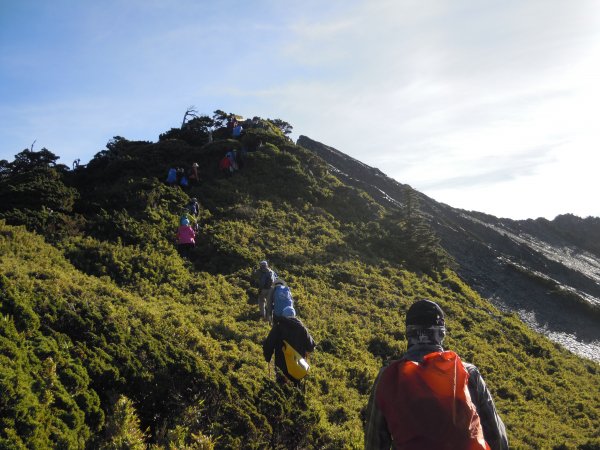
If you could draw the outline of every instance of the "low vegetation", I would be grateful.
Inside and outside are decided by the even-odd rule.
[[[284,121],[258,120],[241,140],[228,139],[220,110],[212,117],[200,116],[162,135],[156,144],[117,137],[85,167],[67,170],[50,151],[19,153],[13,162],[0,161],[0,448],[204,449],[221,448],[333,449],[362,447],[364,415],[370,388],[381,365],[405,351],[403,316],[410,303],[419,298],[432,298],[447,311],[449,334],[446,345],[480,367],[506,424],[512,449],[600,449],[600,366],[572,355],[529,329],[514,315],[500,312],[464,284],[452,270],[452,263],[422,220],[411,192],[407,191],[401,207],[382,208],[364,192],[345,186],[315,154],[293,144],[286,136],[292,127]],[[251,273],[264,258],[292,288],[298,312],[318,343],[304,393],[273,382],[273,373],[262,357],[261,343],[269,329],[259,318]],[[174,245],[174,232],[185,204],[193,197],[201,201],[199,243],[189,258],[181,258]],[[185,190],[162,183],[169,167],[187,167],[198,161],[201,181]],[[244,169],[227,178],[217,170],[225,150],[250,148]]]

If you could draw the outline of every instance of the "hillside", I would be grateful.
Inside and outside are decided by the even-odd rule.
[[[491,301],[502,310],[516,312],[528,325],[578,354],[600,363],[600,218],[580,218],[570,215],[559,216],[552,221],[544,219],[514,221],[472,211],[460,210],[438,202],[420,193],[415,192],[424,218],[440,239],[441,245],[455,261],[457,273],[481,295]],[[381,205],[402,205],[410,188],[386,176],[376,168],[372,168],[328,146],[301,135],[297,143],[313,151],[327,162],[346,183],[366,191]]]
[[[600,448],[600,368],[596,363],[576,356],[529,329],[515,314],[501,310],[479,296],[452,270],[452,263],[410,194],[403,203],[382,203],[367,189],[352,184],[313,151],[292,143],[286,136],[286,122],[263,120],[240,140],[229,139],[217,115],[162,134],[158,142],[132,141],[117,136],[84,167],[70,170],[57,164],[52,152],[20,152],[13,162],[0,162],[0,382],[0,448],[151,448],[158,449],[261,448],[362,448],[364,411],[371,386],[381,365],[405,351],[403,316],[410,303],[427,296],[446,310],[449,335],[445,345],[480,367],[507,427],[512,448],[583,449]],[[260,347],[269,327],[259,319],[251,273],[266,258],[293,289],[298,312],[318,343],[304,395],[291,387],[274,385]],[[184,206],[194,196],[201,203],[199,244],[187,259],[179,256],[172,239]],[[163,183],[169,167],[188,167],[198,161],[200,183],[185,189]],[[227,150],[248,148],[244,168],[227,178],[218,170],[218,162]],[[213,142],[208,140],[207,127],[215,129]]]

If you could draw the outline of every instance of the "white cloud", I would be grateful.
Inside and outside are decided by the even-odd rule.
[[[69,39],[80,39],[81,53],[60,62],[62,71],[51,71],[53,86],[40,97],[0,107],[0,135],[28,146],[33,139],[66,158],[84,150],[91,156],[114,135],[151,140],[178,122],[186,106],[193,104],[207,114],[218,108],[243,114],[282,118],[295,126],[295,135],[304,134],[332,146],[450,205],[513,217],[550,216],[559,212],[600,215],[600,208],[590,194],[600,189],[592,170],[599,164],[594,150],[600,141],[595,122],[599,103],[600,3],[589,0],[568,3],[560,0],[492,2],[429,0],[392,0],[285,3],[264,0],[252,5],[233,1],[222,4],[184,2],[177,8],[167,0],[156,0],[149,4],[118,2],[120,14],[115,15],[114,3],[79,10],[80,27],[70,28]],[[57,82],[64,71],[64,79],[74,84],[62,89]],[[20,62],[36,56],[21,55]],[[13,154],[21,149],[3,149]]]
[[[285,109],[291,112],[289,121],[303,123],[304,130],[296,130],[338,148],[404,182],[408,183],[449,204],[509,215],[512,210],[521,217],[528,217],[527,213],[551,216],[558,213],[585,209],[573,203],[573,197],[580,197],[590,213],[600,215],[590,195],[600,187],[590,171],[572,183],[564,168],[576,173],[585,153],[598,144],[598,137],[593,122],[599,102],[597,80],[598,7],[590,2],[571,4],[536,1],[481,6],[472,2],[430,2],[428,9],[411,4],[408,10],[405,2],[374,2],[380,8],[372,8],[370,3],[342,15],[330,26],[304,30],[294,47],[300,61],[312,64],[325,56],[336,62],[338,79],[307,82],[297,81],[281,88]],[[313,56],[317,49],[322,50],[320,59]],[[310,40],[311,33],[319,39]]]

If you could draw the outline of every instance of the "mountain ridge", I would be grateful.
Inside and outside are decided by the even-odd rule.
[[[496,306],[506,310],[519,312],[522,319],[535,329],[544,333],[578,354],[600,362],[600,257],[596,237],[600,235],[600,218],[581,219],[571,215],[560,215],[552,221],[542,219],[517,221],[497,218],[488,214],[458,209],[438,202],[421,193],[417,193],[422,211],[441,240],[443,246],[458,264],[457,272],[484,297],[491,299]],[[380,203],[392,202],[401,204],[406,190],[412,188],[388,177],[380,171],[354,159],[333,148],[301,135],[296,143],[316,152],[333,167],[338,168],[348,183],[364,188]],[[563,308],[570,308],[568,315],[563,314]]]
[[[449,332],[445,345],[479,367],[492,393],[514,448],[588,449],[600,446],[598,404],[600,400],[599,364],[578,357],[531,330],[514,314],[499,309],[476,293],[456,272],[427,221],[431,213],[418,210],[419,194],[407,188],[397,204],[384,199],[383,189],[354,187],[341,175],[356,167],[368,171],[368,166],[352,164],[335,173],[325,159],[291,141],[274,123],[264,119],[241,140],[231,139],[226,127],[215,127],[212,141],[205,126],[215,126],[211,118],[202,118],[197,127],[172,129],[153,143],[116,137],[85,166],[70,170],[57,164],[54,154],[23,151],[12,162],[0,162],[0,386],[4,394],[0,406],[0,448],[117,448],[125,442],[132,448],[173,449],[248,448],[305,449],[361,448],[365,410],[370,389],[380,368],[406,351],[404,314],[413,301],[427,296],[443,307]],[[259,317],[252,271],[265,258],[293,290],[297,312],[318,342],[304,392],[276,384],[262,355],[261,343],[270,329]],[[198,245],[188,256],[180,256],[172,236],[191,196],[200,200]],[[187,167],[198,161],[201,183],[182,188],[164,183],[169,167]],[[244,167],[229,177],[220,172],[218,162],[226,152],[249,145]]]

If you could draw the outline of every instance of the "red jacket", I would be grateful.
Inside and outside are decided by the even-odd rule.
[[[220,162],[219,164],[219,168],[222,170],[225,170],[231,167],[231,163],[230,159],[225,156]]]
[[[471,364],[465,363],[456,364],[456,377],[453,370],[448,373],[446,364],[451,363],[454,370],[454,352],[445,352],[441,345],[412,345],[402,358],[382,369],[373,386],[367,409],[367,421],[365,429],[365,450],[400,449],[458,449],[485,448],[480,446],[487,444],[493,450],[508,450],[509,446],[505,427],[496,410],[492,397],[478,369]],[[466,426],[462,428],[476,432],[466,442],[456,445],[452,441],[454,423],[459,423],[461,419]],[[438,369],[451,384],[441,382],[433,373],[417,374],[415,368],[427,361],[434,362],[433,367]],[[452,387],[452,399],[439,402],[437,395],[427,394],[432,391],[422,382],[433,385],[434,391],[448,394],[448,386],[453,385],[456,380],[456,392]],[[485,440],[485,444],[481,443],[476,419],[471,406],[465,401],[469,397],[475,407]],[[441,416],[441,423],[439,412],[447,412],[446,417],[455,418],[448,420]],[[469,396],[463,388],[466,380]],[[407,380],[399,380],[406,375]],[[422,423],[413,426],[415,421]]]
[[[396,448],[406,450],[490,450],[485,442],[479,417],[470,396],[467,383],[468,374],[458,356],[453,351],[431,353],[425,356],[422,362],[402,360],[394,362],[383,372],[375,396],[377,404],[383,413]]]

